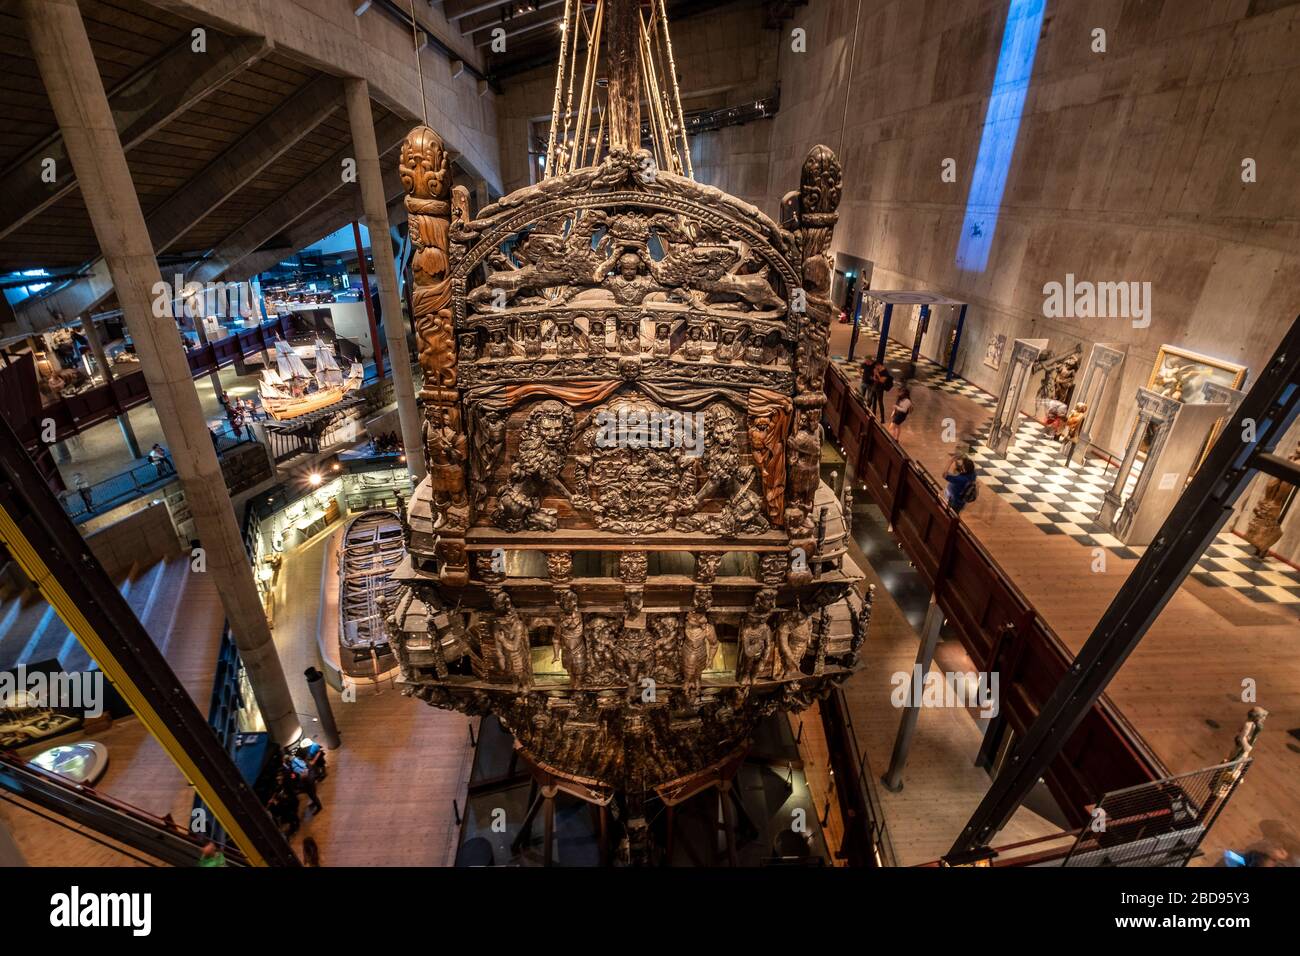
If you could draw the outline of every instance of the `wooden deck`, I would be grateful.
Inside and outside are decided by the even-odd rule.
[[[1259,702],[1271,715],[1256,748],[1254,765],[1205,844],[1206,864],[1216,863],[1225,847],[1243,848],[1268,839],[1300,854],[1300,747],[1286,733],[1300,724],[1300,619],[1293,607],[1255,603],[1229,588],[1210,588],[1190,579],[1175,595],[1108,689],[1108,694],[1174,774],[1197,769],[1224,761],[1252,703],[1242,700],[1243,680],[1254,680]],[[1064,536],[1044,534],[996,494],[985,493],[962,513],[962,518],[1072,651],[1078,651],[1136,561],[1108,555],[1104,573],[1092,572],[1092,550]],[[915,408],[901,433],[908,454],[937,476],[957,449],[942,440],[944,418],[955,418],[957,436],[973,433],[987,423],[992,413],[957,395],[916,386],[911,390]],[[848,326],[836,326],[831,353],[845,354]],[[874,340],[865,335],[857,355],[874,354]],[[925,760],[920,735],[912,760]]]

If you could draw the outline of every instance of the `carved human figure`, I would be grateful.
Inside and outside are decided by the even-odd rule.
[[[497,508],[491,518],[494,525],[507,531],[532,530],[555,530],[557,523],[555,510],[540,507],[540,500],[552,486],[571,497],[558,477],[565,463],[574,422],[572,409],[559,401],[549,400],[540,403],[530,411],[521,430],[519,446],[509,479],[500,491]]]
[[[759,336],[751,333],[746,339],[744,344],[743,355],[746,364],[757,366],[763,364],[764,358],[764,350],[762,340]]]
[[[739,642],[736,674],[738,683],[752,685],[760,676],[760,670],[771,649],[771,634],[767,614],[758,608],[748,611],[739,631]]]
[[[820,427],[814,410],[806,410],[800,414],[798,428],[787,441],[791,497],[807,511],[811,509],[819,479],[821,450]]]
[[[460,411],[457,405],[428,404],[426,408],[426,420],[424,424],[425,447],[432,498],[440,516],[434,527],[449,530],[464,530],[468,524],[468,508],[465,477],[465,465],[468,459],[468,441],[464,431],[460,426]]]
[[[801,663],[811,643],[812,629],[810,617],[800,610],[793,609],[782,612],[779,618],[777,629],[777,649],[776,666],[779,670],[773,675],[779,679],[797,676],[801,673]]]
[[[614,271],[604,279],[604,284],[619,305],[630,306],[640,305],[650,293],[664,290],[651,276],[643,273],[642,257],[639,253],[630,251],[618,256]]]
[[[478,356],[478,337],[476,333],[472,332],[465,332],[460,334],[458,338],[459,342],[458,361],[463,362],[472,362],[476,360]]]
[[[471,446],[472,463],[470,489],[475,503],[481,502],[487,495],[488,486],[501,462],[505,450],[506,430],[506,417],[503,410],[488,408],[475,413],[471,412]]]
[[[692,325],[687,328],[686,338],[677,354],[683,359],[689,361],[699,361],[703,354],[703,329],[697,325]]]
[[[559,592],[558,601],[562,614],[554,633],[554,651],[553,660],[561,661],[573,686],[581,686],[585,683],[588,670],[588,659],[583,618],[578,609],[577,595],[571,590],[566,589]]]
[[[621,319],[618,323],[618,330],[616,338],[617,349],[621,356],[640,356],[642,351],[638,321],[634,319]]]
[[[555,346],[557,357],[569,357],[575,355],[578,349],[578,343],[572,324],[564,323],[557,326]]]
[[[719,363],[731,363],[737,361],[743,353],[743,346],[736,331],[729,329],[724,329],[714,351],[714,360]]]
[[[504,329],[497,328],[490,331],[487,347],[487,356],[492,359],[508,359],[514,354],[514,348]]]
[[[496,615],[493,622],[493,634],[499,668],[521,687],[532,687],[532,675],[528,632],[506,592],[500,591],[493,597],[493,607]]]
[[[528,324],[523,327],[523,351],[526,358],[533,359],[541,357],[543,350],[539,327],[535,324]]]
[[[602,317],[594,317],[589,320],[588,333],[588,354],[594,357],[604,356],[607,348],[606,337],[606,320]]]
[[[670,323],[656,323],[655,330],[655,336],[651,344],[651,355],[658,357],[668,357],[672,351],[670,334],[671,328]]]
[[[718,642],[715,628],[704,611],[693,609],[687,612],[685,626],[681,646],[681,666],[684,692],[689,698],[699,697],[703,673],[712,661]]]

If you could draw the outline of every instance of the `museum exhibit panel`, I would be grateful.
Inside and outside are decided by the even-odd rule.
[[[1211,868],[1239,893],[1250,869],[1300,866],[1300,686],[1292,665],[1300,618],[1300,176],[1293,168],[1300,2],[1086,5],[1064,0],[958,0],[917,9],[891,0],[0,0],[0,584],[0,867],[27,867],[15,914],[62,929],[53,879],[105,867],[155,894],[156,936],[171,932],[189,869],[278,867],[286,883],[229,898],[231,928],[283,905],[300,866],[408,893],[412,866],[459,885],[465,868],[641,868],[667,883],[688,868],[851,868],[873,899],[924,919],[932,905],[874,870],[980,868],[969,900],[1005,903],[1008,868],[1187,869],[1168,886],[1203,891]],[[1174,902],[1113,901],[1124,875],[1077,894],[1079,926],[1135,913],[1190,919]],[[1059,912],[1059,877],[1022,889],[1016,930]],[[101,925],[92,879],[75,877],[79,926]],[[1235,919],[1262,912],[1228,898],[1194,914]],[[325,913],[339,940],[370,924]],[[825,907],[851,875],[827,873]]]

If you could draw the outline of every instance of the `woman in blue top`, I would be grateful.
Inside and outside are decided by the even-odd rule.
[[[967,503],[967,495],[970,487],[976,480],[975,467],[973,461],[968,456],[959,456],[952,461],[949,472],[943,476],[947,484],[947,499],[949,504],[955,512],[960,512]]]

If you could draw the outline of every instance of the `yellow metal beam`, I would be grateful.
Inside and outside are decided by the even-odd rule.
[[[163,748],[233,839],[252,865],[267,866],[266,862],[207,780],[162,719],[135,685],[93,627],[73,602],[6,508],[0,505],[0,540],[42,595],[81,643],[109,680]]]

